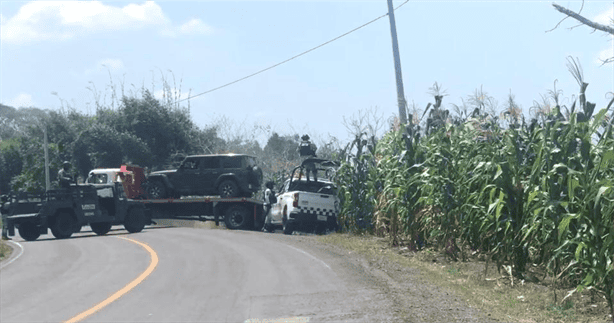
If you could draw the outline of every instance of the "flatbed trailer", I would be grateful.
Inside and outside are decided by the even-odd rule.
[[[195,219],[203,221],[214,220],[217,226],[222,218],[228,229],[259,229],[263,223],[263,201],[257,199],[244,197],[228,198],[224,198],[216,196],[204,196],[202,197],[185,197],[177,199],[148,199],[134,200],[144,205],[152,220],[159,219]]]
[[[143,205],[151,219],[197,219],[203,221],[214,220],[217,226],[222,218],[228,229],[260,229],[264,223],[263,208],[263,201],[249,197],[190,196],[178,198],[156,199],[149,199],[146,193],[146,178],[143,167],[131,165],[122,165],[120,169],[120,176],[124,190],[128,198]]]

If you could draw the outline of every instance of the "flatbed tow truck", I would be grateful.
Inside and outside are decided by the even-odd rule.
[[[217,226],[222,219],[228,229],[260,229],[264,221],[263,210],[263,201],[249,197],[191,196],[178,198],[158,199],[149,199],[146,194],[144,169],[138,166],[122,165],[120,169],[120,177],[128,197],[144,205],[151,219],[194,219],[202,221],[213,220]]]
[[[145,225],[154,224],[156,219],[190,219],[204,221],[213,220],[217,226],[222,219],[228,229],[259,229],[263,223],[263,202],[257,199],[244,197],[225,198],[214,196],[185,197],[174,199],[146,199],[143,180],[144,176],[143,169],[137,166],[121,165],[119,181],[101,185],[74,185],[69,189],[50,190],[44,193],[10,193],[9,203],[3,206],[3,212],[8,212],[6,218],[9,236],[15,235],[15,228],[23,239],[30,241],[36,240],[42,234],[47,234],[50,228],[52,234],[59,239],[69,238],[73,233],[79,232],[82,226],[89,225],[96,234],[101,235],[108,233],[113,225],[123,225],[125,229],[131,233],[142,231]]]

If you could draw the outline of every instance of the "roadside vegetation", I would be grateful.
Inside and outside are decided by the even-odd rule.
[[[475,306],[482,306],[502,320],[520,320],[526,315],[535,322],[612,320],[614,313],[614,168],[613,99],[606,107],[596,107],[584,94],[588,86],[577,61],[570,57],[568,68],[578,82],[581,94],[566,104],[556,86],[531,107],[531,117],[528,121],[511,93],[502,106],[480,88],[458,105],[443,106],[445,92],[437,82],[430,90],[434,100],[421,112],[414,103],[408,112],[410,125],[400,125],[395,118],[386,121],[374,110],[361,111],[344,122],[356,139],[343,145],[335,138],[322,139],[315,134],[319,157],[334,159],[342,163],[335,176],[341,200],[340,227],[345,234],[328,236],[323,239],[369,255],[375,250],[396,262],[416,267],[431,281],[454,289]],[[85,114],[63,102],[60,111],[0,106],[0,192],[44,190],[43,130],[47,129],[52,177],[64,160],[70,161],[83,179],[93,167],[118,167],[122,163],[137,164],[153,170],[177,166],[185,155],[235,152],[257,156],[267,180],[274,180],[279,186],[299,160],[297,150],[300,133],[279,134],[268,126],[239,124],[237,120],[222,118],[204,127],[197,126],[191,119],[189,102],[184,107],[164,79],[165,98],[157,100],[145,87],[128,95],[111,87],[111,102],[107,104],[95,90],[95,113]],[[255,138],[262,135],[268,139],[263,148]],[[7,252],[6,244],[0,242],[0,258]]]
[[[176,168],[185,156],[194,154],[239,153],[256,156],[267,180],[274,180],[279,184],[283,183],[285,174],[297,164],[299,159],[297,151],[300,133],[279,134],[266,125],[222,117],[203,127],[197,126],[191,119],[189,101],[184,105],[179,103],[178,91],[171,90],[177,84],[170,85],[163,75],[162,80],[163,95],[161,99],[153,96],[154,89],[143,88],[129,92],[122,88],[117,88],[112,81],[107,87],[108,94],[99,93],[93,86],[89,87],[94,97],[94,113],[85,113],[61,99],[61,108],[57,110],[42,110],[34,107],[17,109],[0,104],[0,192],[19,191],[39,191],[45,188],[43,141],[45,128],[48,133],[50,169],[52,184],[63,160],[70,161],[76,174],[84,179],[90,170],[96,168],[117,168],[123,163],[134,164],[153,170]],[[336,138],[318,138],[319,156],[330,157],[336,146]],[[266,138],[266,143],[263,147],[255,138]]]
[[[4,240],[0,239],[0,261],[3,260],[9,256],[11,255],[12,249]],[[0,229],[2,225],[2,222],[0,219]]]
[[[497,273],[508,277],[509,282],[537,282],[551,288],[553,297],[552,308],[568,311],[587,296],[614,316],[614,191],[612,185],[614,166],[614,137],[612,129],[612,101],[605,107],[599,107],[588,101],[584,93],[588,85],[577,62],[570,57],[568,67],[580,87],[580,96],[569,106],[563,105],[560,91],[555,89],[533,106],[534,116],[530,121],[526,121],[511,93],[500,116],[492,113],[494,100],[480,90],[460,106],[455,106],[455,116],[441,107],[443,94],[438,84],[431,88],[435,101],[421,114],[427,118],[423,123],[411,113],[409,119],[417,121],[403,128],[394,123],[391,130],[378,140],[360,133],[343,156],[344,162],[337,173],[342,201],[341,225],[347,232],[372,234],[386,239],[391,247],[404,247],[413,252],[439,252],[460,265],[476,257],[484,261],[484,273],[493,264]]]

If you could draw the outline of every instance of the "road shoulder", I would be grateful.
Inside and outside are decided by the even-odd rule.
[[[2,240],[0,243],[0,268],[3,264],[7,263],[13,259],[16,255],[14,251],[15,249],[10,242]]]
[[[294,243],[301,246],[305,250],[327,261],[333,261],[332,267],[341,266],[352,270],[347,272],[352,276],[344,278],[367,286],[376,290],[385,295],[391,305],[394,321],[417,322],[497,322],[486,313],[477,308],[471,306],[464,301],[452,290],[430,283],[421,273],[419,269],[403,265],[393,260],[390,256],[401,256],[384,247],[385,245],[373,237],[362,239],[358,238],[359,243],[365,244],[358,248],[348,248],[343,244],[339,244],[339,239],[349,239],[348,235],[310,236],[293,236]]]

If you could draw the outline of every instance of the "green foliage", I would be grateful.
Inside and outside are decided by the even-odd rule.
[[[102,110],[98,112],[99,119],[107,121],[109,127],[114,128],[117,132],[130,134],[134,137],[139,138],[145,143],[151,152],[154,165],[162,165],[171,154],[179,152],[191,154],[197,150],[191,138],[197,136],[197,129],[194,125],[186,109],[176,108],[163,104],[152,96],[149,91],[145,90],[141,98],[127,97],[122,98],[121,105],[117,111],[111,110]]]
[[[335,179],[339,190],[338,195],[341,201],[341,212],[338,218],[340,224],[346,231],[355,232],[368,231],[372,229],[372,222],[375,205],[375,192],[379,189],[371,179],[377,161],[373,155],[376,143],[374,136],[368,140],[363,138],[365,134],[361,134],[356,136],[355,140],[346,147],[341,153],[339,157],[344,162],[337,171]]]
[[[343,201],[341,223],[345,230],[354,231],[358,228],[373,228],[376,234],[388,237],[392,244],[404,243],[415,249],[427,244],[441,249],[453,259],[462,254],[459,244],[484,253],[515,276],[524,277],[528,264],[541,264],[555,277],[578,288],[574,290],[593,289],[605,296],[614,312],[614,136],[607,108],[599,110],[583,96],[588,84],[581,81],[580,109],[571,108],[565,116],[558,105],[528,123],[517,117],[506,119],[507,129],[500,126],[499,119],[484,112],[484,104],[474,100],[476,110],[470,115],[460,115],[454,120],[440,107],[441,95],[435,95],[436,103],[428,115],[424,137],[416,136],[421,131],[412,125],[405,129],[392,130],[377,142],[375,151],[363,150],[347,155],[338,173],[338,179]],[[509,114],[518,109],[510,93]],[[359,218],[367,221],[362,227],[357,225]],[[357,138],[355,143],[367,144],[362,138]]]

